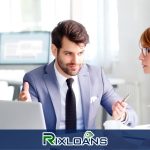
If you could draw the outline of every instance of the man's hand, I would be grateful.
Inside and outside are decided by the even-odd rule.
[[[118,120],[124,121],[126,118],[126,111],[127,103],[122,101],[117,101],[117,102],[113,104],[112,109],[112,115],[113,119]]]
[[[28,82],[25,82],[23,86],[23,92],[22,90],[19,94],[19,98],[17,98],[21,101],[31,100],[30,94],[29,91],[29,86]]]

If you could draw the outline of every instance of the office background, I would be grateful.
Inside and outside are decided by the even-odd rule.
[[[128,101],[137,112],[139,117],[139,123],[142,124],[150,123],[148,115],[150,111],[150,94],[149,90],[150,86],[150,75],[146,75],[144,74],[138,57],[140,53],[139,44],[139,38],[141,34],[146,28],[150,26],[150,16],[149,12],[150,8],[150,0],[125,0],[127,1],[119,0],[93,0],[89,1],[83,0],[29,0],[0,0],[0,17],[1,21],[0,28],[1,33],[5,32],[40,31],[46,31],[50,32],[59,21],[67,19],[74,19],[84,24],[90,36],[90,43],[87,48],[86,57],[86,61],[99,67],[102,66],[107,74],[116,90],[120,95],[125,96],[128,92],[131,95]],[[23,74],[28,71],[40,65],[41,64],[29,64],[31,65],[19,64],[0,65],[0,79],[9,82],[9,85],[16,85],[21,83]],[[101,109],[97,120],[102,122],[102,114]],[[13,99],[17,98],[17,90]],[[53,59],[50,54],[49,61]]]

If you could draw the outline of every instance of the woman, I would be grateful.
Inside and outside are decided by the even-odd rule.
[[[150,28],[147,28],[142,34],[140,39],[140,43],[141,53],[139,57],[140,61],[141,59],[143,69],[144,71],[144,73],[150,73]]]

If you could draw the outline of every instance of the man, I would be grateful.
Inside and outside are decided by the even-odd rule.
[[[67,86],[66,79],[70,78],[74,79],[73,85],[73,90],[75,94],[76,102],[76,121],[77,129],[95,129],[95,121],[97,112],[100,104],[105,108],[108,113],[112,115],[114,119],[122,121],[125,125],[134,126],[136,122],[136,115],[130,106],[127,106],[127,103],[123,102],[118,95],[114,92],[113,88],[107,79],[103,71],[103,70],[87,64],[84,64],[84,54],[85,48],[89,41],[89,37],[85,28],[82,24],[72,20],[67,20],[61,22],[56,26],[52,32],[52,42],[51,49],[54,56],[55,60],[50,63],[40,67],[27,73],[24,77],[24,87],[22,91],[19,96],[19,100],[26,100],[31,99],[42,103],[47,129],[66,129],[66,100]]]

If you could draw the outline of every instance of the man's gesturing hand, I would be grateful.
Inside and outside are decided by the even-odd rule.
[[[113,119],[118,120],[124,121],[126,118],[126,111],[127,103],[123,101],[117,101],[117,102],[113,104],[112,109],[112,115]]]
[[[19,93],[19,99],[20,101],[24,101],[29,100],[30,102],[31,99],[29,91],[29,83],[27,82],[25,82],[23,86],[23,90]]]

